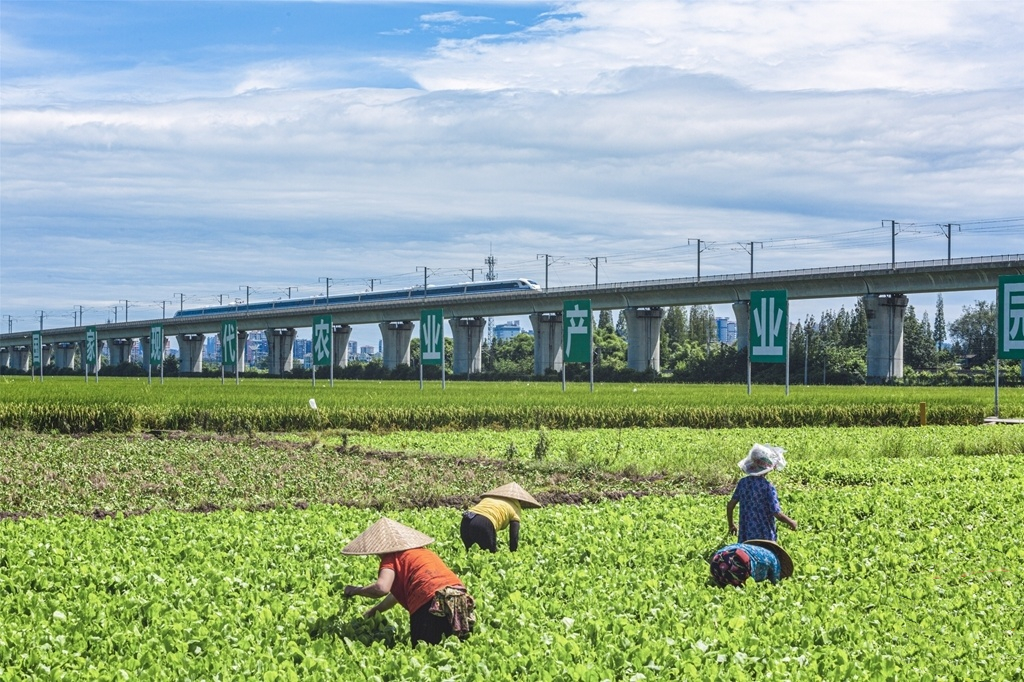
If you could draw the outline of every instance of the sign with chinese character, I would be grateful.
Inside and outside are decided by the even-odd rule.
[[[444,357],[443,310],[439,309],[421,310],[420,333],[420,341],[421,365],[442,365]]]
[[[222,321],[221,337],[222,366],[235,366],[238,358],[238,352],[237,321]]]
[[[164,337],[162,325],[152,325],[150,331],[150,342],[149,365],[153,367],[158,367],[164,362]]]
[[[42,368],[42,332],[32,332],[32,366],[35,368]]]
[[[313,344],[312,353],[314,366],[329,366],[332,362],[332,316],[328,315],[321,315],[313,317],[313,325],[312,329],[313,335]]]
[[[592,313],[590,300],[563,301],[563,339],[564,363],[591,363],[592,333]]]
[[[774,363],[785,363],[787,359],[788,333],[788,311],[787,292],[783,290],[751,291],[749,331],[750,329],[749,350],[751,362]]]
[[[86,328],[85,355],[85,360],[86,364],[94,366],[97,364],[98,352],[98,338],[95,326],[90,326]]]
[[[998,318],[997,329],[998,338],[997,351],[999,359],[1024,359],[1024,276],[1003,276],[999,278],[997,302],[997,314]]]

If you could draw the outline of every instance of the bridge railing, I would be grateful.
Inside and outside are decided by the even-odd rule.
[[[749,281],[763,279],[772,280],[784,277],[802,277],[818,275],[855,274],[870,272],[894,272],[924,267],[928,268],[1001,263],[1012,261],[1024,261],[1024,254],[1010,254],[999,256],[987,256],[909,261],[883,263],[802,269],[760,271],[753,273],[737,273],[675,278],[623,281],[596,285],[574,285],[547,289],[548,292],[615,291],[619,289],[647,286],[652,287],[675,286],[686,284],[701,284],[719,282]]]

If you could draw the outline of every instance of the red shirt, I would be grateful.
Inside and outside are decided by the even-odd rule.
[[[432,600],[436,592],[448,586],[462,586],[461,581],[443,562],[436,554],[425,548],[417,548],[383,555],[381,558],[380,569],[388,568],[394,571],[395,577],[390,592],[401,605],[412,614]]]

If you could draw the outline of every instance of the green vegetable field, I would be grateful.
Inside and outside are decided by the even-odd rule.
[[[24,427],[26,413],[102,406],[83,391],[62,401],[24,383],[0,387],[0,439],[0,680],[1024,680],[1024,425],[752,425],[731,428],[633,427],[601,422],[579,389],[562,402],[596,425],[560,428],[530,421],[517,426],[359,429],[330,423],[281,430],[142,427],[85,430]],[[477,601],[478,629],[468,640],[410,648],[407,616],[400,607],[367,622],[358,617],[373,601],[341,598],[342,586],[373,581],[376,558],[342,556],[339,550],[383,514],[434,536],[432,547],[461,577]],[[721,589],[707,585],[707,556],[726,542],[725,502],[739,474],[736,464],[754,441],[784,446],[789,467],[770,475],[785,511],[801,525],[778,531],[797,568],[789,580]],[[465,552],[458,535],[460,511],[491,486],[516,479],[546,505],[524,512],[519,552]],[[310,397],[309,386],[285,385],[278,408],[268,390],[240,387],[258,396],[248,408],[229,398],[220,405],[112,379],[101,384],[111,404],[156,415],[180,409],[290,411]],[[916,416],[919,402],[985,413],[987,392],[931,389],[927,395],[892,388],[796,398],[793,402],[862,414],[883,404]],[[643,398],[652,411],[706,402],[724,411],[749,407],[745,393],[689,386],[683,392]],[[342,414],[341,394],[369,412],[385,397],[358,399],[360,387],[339,386],[339,403],[323,397],[318,382],[318,411]],[[414,415],[430,403],[402,390],[384,409]],[[600,415],[627,408],[631,389],[602,398]],[[1021,412],[1020,391],[1003,396],[1008,413]],[[785,402],[779,389],[772,399],[756,399],[759,410]],[[541,407],[562,399],[546,387]],[[464,396],[460,409],[478,409]]]

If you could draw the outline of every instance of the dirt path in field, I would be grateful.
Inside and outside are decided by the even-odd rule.
[[[443,507],[465,509],[479,500],[481,492],[515,480],[544,505],[571,505],[646,496],[730,492],[731,487],[685,475],[660,473],[645,475],[630,471],[604,469],[593,463],[538,460],[533,458],[461,457],[438,453],[378,451],[355,446],[326,444],[315,438],[305,441],[257,435],[198,434],[193,432],[151,431],[104,445],[132,452],[140,448],[159,453],[159,461],[85,471],[89,483],[72,489],[84,491],[81,500],[65,499],[31,508],[0,505],[0,520],[72,513],[99,518],[144,514],[158,508],[205,514],[223,509],[265,510],[286,507],[305,508],[314,503],[383,510]],[[136,500],[112,509],[96,496],[96,485],[117,491],[119,500]],[[177,453],[200,452],[188,457]]]

